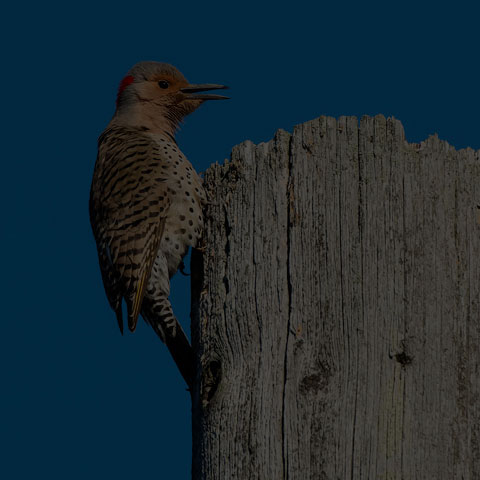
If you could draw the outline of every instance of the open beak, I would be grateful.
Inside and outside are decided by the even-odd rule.
[[[228,87],[224,85],[210,84],[191,84],[179,90],[185,94],[187,99],[198,100],[216,100],[229,99],[230,97],[214,94],[209,94],[197,93],[200,92],[212,90],[227,89]]]

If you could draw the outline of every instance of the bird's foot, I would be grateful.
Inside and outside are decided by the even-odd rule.
[[[198,252],[203,253],[201,254],[205,253],[206,249],[206,244],[203,238],[200,239],[202,240],[200,240],[195,248]]]

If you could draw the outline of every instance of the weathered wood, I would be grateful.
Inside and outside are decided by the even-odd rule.
[[[371,118],[342,117],[338,119],[323,117],[296,127],[292,135],[279,130],[272,141],[255,146],[249,141],[234,148],[230,162],[210,167],[204,178],[209,197],[204,252],[193,257],[192,340],[197,355],[197,375],[193,393],[193,476],[194,480],[255,479],[480,479],[480,187],[480,154],[470,149],[457,151],[435,136],[420,144],[407,144],[399,121],[378,116]]]

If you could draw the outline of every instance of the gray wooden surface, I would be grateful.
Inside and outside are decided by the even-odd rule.
[[[470,149],[458,151],[434,136],[420,144],[407,144],[400,121],[378,117],[320,118],[296,127],[292,135],[279,130],[271,142],[255,145],[248,141],[234,148],[230,162],[210,167],[204,178],[209,197],[204,253],[193,256],[192,335],[198,358],[196,387],[193,393],[193,476],[194,480],[265,479],[480,479],[480,260],[480,155]]]

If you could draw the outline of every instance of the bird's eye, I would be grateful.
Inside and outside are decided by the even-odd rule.
[[[169,83],[167,81],[163,80],[162,80],[158,82],[158,85],[163,89],[167,89],[169,87]]]

